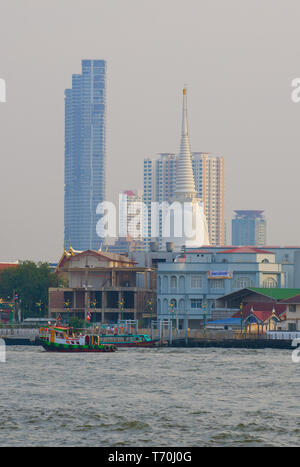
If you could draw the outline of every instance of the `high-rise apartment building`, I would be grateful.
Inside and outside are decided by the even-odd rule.
[[[148,210],[144,214],[144,224],[147,234],[144,238],[144,247],[148,251],[151,240],[151,203],[156,202],[161,203],[165,201],[168,202],[173,198],[175,192],[176,182],[176,178],[177,156],[172,153],[160,153],[158,158],[148,158],[144,160],[144,202]],[[158,237],[159,246],[162,248],[162,239]]]
[[[119,233],[120,237],[126,237],[129,235],[133,240],[141,242],[143,241],[144,234],[143,227],[143,214],[144,216],[143,207],[143,195],[141,190],[126,190],[119,194],[119,224]]]
[[[191,155],[194,179],[197,196],[203,203],[207,223],[210,245],[217,246],[225,244],[224,194],[224,158],[222,157],[199,152],[192,152]],[[148,209],[148,237],[144,239],[145,250],[149,249],[151,238],[151,202],[154,201],[160,202],[164,201],[173,202],[176,186],[176,172],[178,156],[172,153],[162,153],[156,158],[148,158],[144,160],[144,201]],[[158,239],[160,248],[162,247],[160,239]]]
[[[224,194],[225,190],[224,181],[224,157],[216,156],[210,154],[193,152],[192,155],[192,161],[195,184],[197,195],[200,198],[204,205],[204,210],[207,222],[210,242],[211,246],[219,246],[225,244],[225,217]]]
[[[232,245],[239,246],[262,246],[266,244],[266,221],[263,214],[265,212],[262,210],[235,210],[235,217],[232,221]]]
[[[70,245],[76,250],[99,249],[102,240],[96,230],[97,222],[99,218],[96,212],[98,204],[105,200],[105,166],[106,144],[106,60],[82,60],[82,73],[72,75],[72,88],[65,91],[65,199],[64,222],[64,237],[65,245]]]

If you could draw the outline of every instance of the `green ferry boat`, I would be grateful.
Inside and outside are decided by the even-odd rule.
[[[40,328],[39,339],[39,343],[46,351],[59,352],[95,352],[93,353],[102,352],[113,352],[117,350],[117,346],[112,343],[103,343],[98,335],[80,334],[75,333],[71,327],[65,326],[58,326],[48,326]]]

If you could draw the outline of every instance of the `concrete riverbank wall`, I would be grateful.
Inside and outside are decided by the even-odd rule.
[[[227,339],[219,340],[197,339],[177,339],[172,342],[171,347],[190,347],[207,348],[211,347],[220,348],[235,348],[258,349],[263,349],[267,348],[278,349],[287,349],[291,350],[293,348],[291,340],[283,340],[261,339]]]

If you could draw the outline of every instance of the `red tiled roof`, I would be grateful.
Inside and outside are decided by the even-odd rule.
[[[136,195],[133,191],[129,190],[125,191],[124,194],[126,194],[128,196],[136,196]]]
[[[258,318],[259,321],[264,322],[269,319],[272,315],[272,312],[270,311],[254,311],[252,314],[257,318]]]
[[[263,320],[264,315],[266,320],[271,315],[274,308],[276,316],[279,317],[286,311],[286,305],[282,303],[274,302],[256,302],[254,303],[248,303],[244,305],[242,311],[243,315],[243,319],[246,319],[251,313],[253,307],[253,313],[258,319]],[[231,317],[236,318],[240,318],[240,310]]]
[[[17,262],[15,263],[6,263],[2,262],[4,263],[0,263],[0,271],[7,269],[12,268],[18,267],[18,263]]]
[[[280,302],[280,303],[285,304],[300,304],[300,295],[294,295],[296,296],[286,299],[285,299],[281,301]]]
[[[248,246],[250,247],[244,246],[246,247],[238,247],[228,250],[224,250],[216,253],[246,253],[265,254],[274,254],[273,252],[266,250],[261,249],[256,247],[254,247]]]

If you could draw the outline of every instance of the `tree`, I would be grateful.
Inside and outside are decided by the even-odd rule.
[[[48,291],[49,287],[59,287],[64,285],[64,280],[51,270],[49,263],[42,262],[36,263],[32,261],[22,261],[17,268],[3,270],[0,275],[0,297],[7,300],[8,298],[13,299],[13,293],[17,294],[19,299],[21,300],[21,307],[25,317],[30,316],[38,316],[38,308],[37,303],[41,301],[42,303],[41,310],[43,315],[47,315],[48,299]]]
[[[77,317],[71,317],[69,321],[70,326],[75,329],[82,329],[86,327],[86,323],[84,319],[80,319]]]

